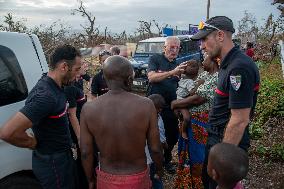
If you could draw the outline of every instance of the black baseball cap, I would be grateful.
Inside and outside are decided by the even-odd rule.
[[[221,30],[228,31],[234,33],[235,31],[232,20],[225,16],[216,16],[209,19],[204,23],[200,23],[199,25],[199,29],[198,33],[194,34],[191,38],[193,40],[199,40],[204,38],[212,32],[216,30]]]
[[[100,56],[108,55],[111,56],[111,53],[109,51],[105,50],[101,50],[99,53],[99,57]]]

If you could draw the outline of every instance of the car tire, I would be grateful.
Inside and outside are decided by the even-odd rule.
[[[7,189],[41,189],[41,187],[38,181],[35,177],[32,171],[20,171],[22,172],[15,173],[4,178],[0,180],[0,188]]]

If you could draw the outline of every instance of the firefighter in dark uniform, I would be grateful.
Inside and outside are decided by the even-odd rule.
[[[68,44],[57,48],[51,56],[49,66],[49,72],[40,79],[30,93],[23,108],[10,119],[3,127],[0,134],[2,139],[16,146],[33,149],[32,162],[33,171],[35,175],[44,189],[51,189],[64,188],[72,189],[76,188],[75,184],[77,171],[74,162],[76,158],[75,149],[72,149],[72,145],[67,114],[67,103],[65,94],[63,89],[63,85],[67,85],[76,78],[74,77],[79,74],[81,66],[81,56],[78,50]],[[28,135],[25,130],[32,128],[34,136]]]
[[[71,135],[72,141],[77,148],[78,156],[77,161],[76,159],[76,164],[78,171],[78,181],[77,186],[83,189],[88,188],[88,182],[83,169],[80,156],[81,155],[79,147],[80,135],[80,116],[81,110],[83,106],[87,100],[86,96],[81,88],[78,87],[78,81],[82,80],[80,75],[78,75],[75,82],[71,85],[67,86],[64,87],[64,91],[69,105],[68,109],[69,127]]]
[[[178,65],[175,59],[177,58],[180,47],[180,41],[176,36],[171,36],[166,39],[164,49],[164,53],[154,55],[150,57],[148,67],[148,73],[149,85],[147,95],[155,94],[159,94],[164,97],[166,104],[161,114],[162,118],[164,122],[165,132],[168,148],[164,150],[165,168],[169,173],[174,173],[175,169],[171,163],[172,157],[172,150],[177,142],[179,133],[178,132],[178,122],[177,118],[174,113],[171,109],[171,102],[176,99],[176,91],[180,75],[184,70],[187,64],[183,63]]]
[[[92,98],[93,100],[100,96],[104,94],[109,90],[103,75],[103,71],[101,70],[93,77],[91,85],[91,90]],[[111,56],[111,54],[110,52],[106,50],[101,50],[99,54],[99,63],[100,63],[102,67],[102,65],[106,59],[110,56]]]
[[[206,154],[205,165],[203,168],[203,179],[205,188],[215,189],[217,185],[207,174],[207,165],[208,153],[211,147],[217,143],[224,142],[237,145],[247,151],[250,144],[248,128],[249,123],[256,104],[257,97],[260,81],[258,68],[251,58],[246,55],[233,45],[232,36],[235,30],[231,19],[224,16],[215,16],[205,22],[206,23],[201,22],[199,26],[199,32],[192,37],[193,40],[201,40],[201,48],[212,57],[221,59],[218,82],[213,106],[209,116],[209,122],[208,139],[206,149]]]

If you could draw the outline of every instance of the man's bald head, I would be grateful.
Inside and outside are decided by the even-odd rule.
[[[121,56],[117,55],[113,56],[112,56],[106,59],[105,63],[103,65],[103,71],[105,78],[107,82],[116,81],[128,81],[129,79],[133,79],[133,69],[131,63],[125,58]]]

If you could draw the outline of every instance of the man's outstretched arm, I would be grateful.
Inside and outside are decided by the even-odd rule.
[[[184,72],[185,67],[187,66],[186,63],[183,63],[181,64],[174,69],[166,72],[159,73],[154,71],[150,71],[148,74],[148,76],[149,82],[153,83],[155,82],[159,82],[171,76],[180,76],[180,74]]]

